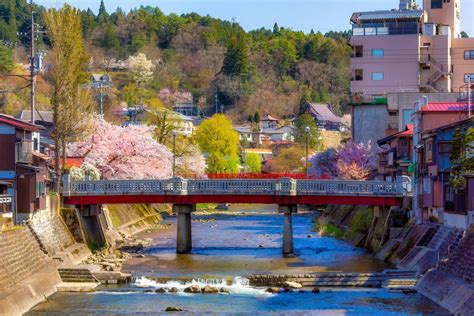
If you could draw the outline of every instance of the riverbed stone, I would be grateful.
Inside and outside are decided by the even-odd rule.
[[[204,294],[217,294],[219,291],[219,289],[211,286],[210,285],[206,285],[205,287],[201,289],[201,292]]]
[[[178,291],[179,290],[175,287],[173,287],[169,289],[169,293],[177,293]]]
[[[187,293],[201,293],[201,287],[198,285],[192,285],[194,286],[190,286],[184,289],[184,292]]]
[[[291,281],[285,281],[284,283],[284,287],[287,288],[298,289],[302,288],[302,285],[300,283]]]
[[[159,288],[155,290],[155,293],[166,293],[166,290],[163,288]]]
[[[177,307],[167,307],[166,310],[166,312],[178,312],[183,311],[181,308]]]
[[[226,288],[222,287],[219,291],[221,293],[225,293],[230,294],[230,292],[228,288]]]
[[[267,288],[266,291],[268,293],[280,293],[281,291],[281,289],[277,287],[269,287],[271,288]]]
[[[320,293],[320,289],[318,287],[314,287],[312,291],[312,293],[317,293],[315,294]]]

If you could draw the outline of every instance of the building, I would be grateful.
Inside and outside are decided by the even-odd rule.
[[[317,124],[320,129],[331,130],[336,130],[343,131],[345,130],[342,118],[334,114],[330,108],[330,104],[323,104],[311,103],[307,102],[304,107],[304,112],[313,116]]]
[[[373,102],[386,98],[388,93],[404,92],[421,93],[458,93],[467,89],[467,82],[470,77],[474,78],[474,38],[460,38],[460,20],[461,0],[423,0],[423,9],[417,9],[414,1],[401,0],[399,10],[393,10],[358,12],[353,13],[351,19],[353,35],[349,42],[353,48],[353,55],[351,61],[351,90],[354,103]]]
[[[52,150],[54,150],[54,142],[51,135],[54,130],[54,111],[43,111],[37,110],[35,117],[35,124],[44,127],[40,132],[40,142],[41,146],[40,151],[43,153],[48,153]],[[23,121],[27,122],[31,121],[31,110],[23,110],[15,116],[17,118]]]
[[[273,129],[271,128],[267,128],[262,130],[262,134],[267,135],[271,139],[269,140],[273,142],[288,141],[293,142],[294,140],[294,130],[295,128],[291,126],[284,126],[277,128]]]
[[[421,210],[422,221],[437,221],[449,226],[454,226],[466,230],[473,223],[474,203],[474,175],[466,175],[466,187],[461,189],[456,189],[450,184],[452,165],[451,156],[453,152],[453,141],[456,130],[465,133],[468,128],[474,128],[474,121],[470,118],[435,128],[426,130],[421,133],[421,140],[416,152],[417,152],[419,164],[417,169],[419,189],[418,200],[418,205]]]
[[[183,115],[191,117],[201,117],[203,116],[203,112],[192,102],[177,102],[173,107],[173,111],[174,111]]]
[[[46,208],[46,199],[47,189],[50,179],[47,164],[48,157],[40,153],[40,148],[39,133],[42,129],[40,126],[28,123],[7,115],[0,114],[0,148],[2,149],[0,153],[0,191],[2,201],[0,208],[3,212],[2,216],[8,216],[14,218],[16,223],[21,223],[30,218],[36,212]]]
[[[275,129],[277,128],[279,124],[279,120],[276,118],[270,115],[265,115],[261,120],[262,128],[265,129]]]
[[[413,135],[413,161],[415,169],[413,174],[414,192],[414,210],[416,218],[420,222],[436,219],[443,223],[446,209],[446,203],[449,193],[449,177],[451,169],[451,156],[453,135],[456,128],[466,128],[472,124],[468,116],[468,104],[460,102],[454,103],[427,103],[426,99],[417,105],[417,110],[413,115],[414,128]],[[458,212],[466,212],[463,216],[467,218],[466,202],[454,210]]]
[[[112,85],[112,78],[107,74],[92,74],[90,79],[91,83],[91,86],[95,88],[106,87],[108,87]]]
[[[378,170],[378,174],[383,177],[384,180],[394,179],[398,176],[410,176],[409,169],[413,162],[412,158],[413,150],[413,124],[408,124],[404,130],[382,139],[377,142],[379,149],[377,153]]]

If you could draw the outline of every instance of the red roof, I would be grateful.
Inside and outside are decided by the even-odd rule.
[[[81,167],[84,161],[84,158],[80,157],[68,157],[67,156],[65,165],[71,167]],[[62,158],[59,159],[59,164],[62,165]],[[54,163],[55,159],[54,161],[53,159],[53,165]]]
[[[4,123],[8,125],[16,127],[16,128],[28,131],[35,132],[42,130],[43,128],[40,126],[23,121],[8,115],[2,114],[0,114],[0,123]]]
[[[422,112],[440,112],[459,111],[467,111],[468,109],[468,103],[466,102],[452,102],[450,103],[430,103],[426,106],[422,107]]]
[[[414,129],[413,124],[407,124],[406,128],[405,130],[400,132],[395,135],[399,136],[413,136],[413,131]]]

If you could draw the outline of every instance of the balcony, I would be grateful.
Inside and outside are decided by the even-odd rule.
[[[0,195],[0,214],[3,213],[8,213],[12,212],[13,198],[13,196],[11,195]]]
[[[33,163],[32,148],[33,150],[32,142],[30,141],[22,141],[17,143],[16,143],[15,147],[16,157],[16,162],[18,163],[22,163],[29,164]]]
[[[402,22],[398,22],[380,23],[368,23],[360,25],[353,25],[353,36],[370,36],[393,35],[415,35],[420,33],[420,28],[418,22]]]

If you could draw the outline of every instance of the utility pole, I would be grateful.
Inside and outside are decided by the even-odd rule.
[[[35,88],[36,83],[35,72],[35,28],[34,13],[35,13],[32,9],[31,14],[31,31],[30,35],[31,39],[30,38],[31,43],[30,60],[30,79],[31,91],[30,95],[31,119],[31,123],[34,124],[35,122]]]
[[[468,118],[471,118],[472,111],[471,108],[472,103],[471,98],[472,98],[471,85],[472,80],[471,76],[473,75],[468,75],[468,85],[467,89],[468,107]]]

